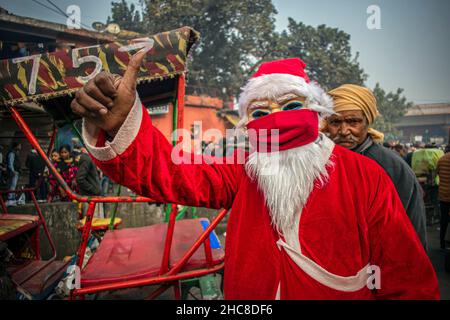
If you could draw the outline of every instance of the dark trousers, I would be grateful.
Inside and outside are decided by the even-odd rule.
[[[450,210],[450,202],[446,202],[440,201],[441,218],[440,221],[440,244],[441,248],[445,248],[445,240],[448,224],[450,220],[449,214]]]
[[[29,178],[29,187],[32,188],[37,187],[35,186],[39,185],[39,187],[36,191],[36,195],[37,199],[42,200],[43,200],[47,199],[47,189],[46,182],[41,173],[30,173]],[[27,199],[29,197],[29,195],[27,195]],[[28,199],[28,200],[32,200],[30,199]]]

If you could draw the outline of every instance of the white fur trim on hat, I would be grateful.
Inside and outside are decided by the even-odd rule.
[[[250,79],[246,85],[242,88],[242,92],[239,98],[239,112],[241,119],[237,127],[243,126],[247,121],[247,109],[250,102],[259,99],[275,99],[285,94],[292,93],[306,97],[307,107],[320,113],[322,116],[333,113],[333,103],[332,99],[317,83],[313,82],[307,83],[304,78],[288,74],[269,74]]]

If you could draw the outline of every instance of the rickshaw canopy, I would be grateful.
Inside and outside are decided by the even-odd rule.
[[[28,102],[34,102],[40,105],[56,120],[72,120],[76,118],[71,112],[70,105],[74,93],[102,70],[121,75],[124,73],[132,55],[142,48],[151,47],[145,58],[138,75],[138,91],[141,97],[157,97],[170,98],[172,93],[176,92],[176,77],[186,71],[186,61],[191,48],[199,38],[199,33],[189,27],[183,27],[175,30],[160,33],[144,38],[136,39],[132,42],[126,41],[120,41],[99,45],[62,50],[46,54],[39,54],[0,61],[0,105],[7,106],[13,106]]]

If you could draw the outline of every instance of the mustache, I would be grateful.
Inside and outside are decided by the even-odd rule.
[[[339,134],[333,138],[333,142],[337,143],[337,144],[345,142],[357,143],[358,142],[358,138],[351,134],[344,136]]]

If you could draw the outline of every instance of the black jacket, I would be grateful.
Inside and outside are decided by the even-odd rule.
[[[383,168],[390,177],[398,193],[405,210],[425,249],[428,249],[426,230],[426,214],[422,189],[412,169],[408,166],[407,162],[394,152],[376,143],[369,137],[359,146],[353,150],[374,160]]]
[[[95,165],[87,154],[83,153],[79,156],[78,165],[78,169],[76,179],[76,181],[82,195],[88,195],[92,196],[101,194],[100,185],[100,180],[99,175],[97,169]]]
[[[31,152],[27,157],[26,162],[26,166],[29,170],[30,177],[34,176],[38,176],[43,173],[43,172],[45,168],[45,164],[41,157],[36,153]]]

